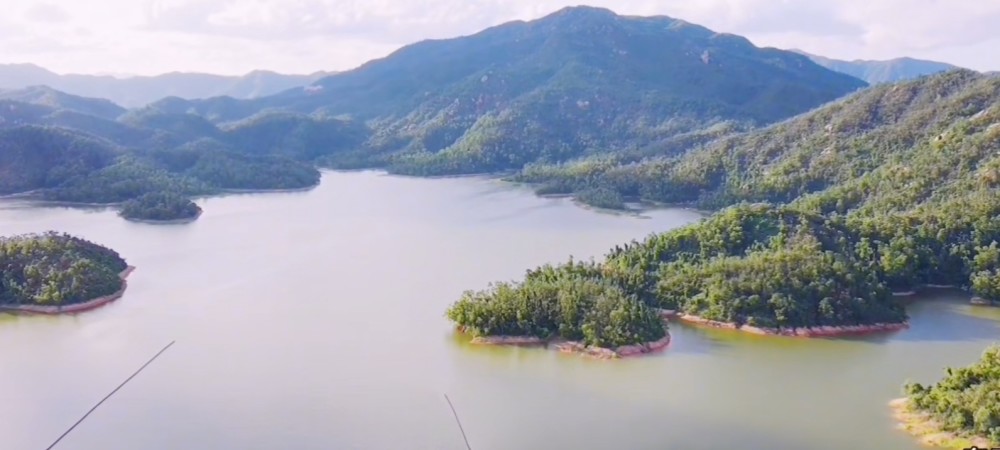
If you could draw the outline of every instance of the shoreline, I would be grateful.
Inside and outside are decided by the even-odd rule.
[[[135,270],[134,266],[128,265],[126,269],[119,273],[119,276],[122,281],[122,285],[119,290],[111,294],[95,298],[84,302],[66,305],[55,306],[39,305],[24,305],[8,306],[0,305],[0,312],[6,312],[18,314],[35,314],[46,315],[73,314],[88,311],[105,305],[122,297],[127,289],[127,277]]]
[[[509,346],[518,347],[539,347],[550,348],[561,353],[570,353],[595,359],[607,360],[641,356],[664,350],[672,340],[668,329],[665,336],[659,340],[611,348],[593,346],[577,341],[570,341],[558,339],[545,339],[532,336],[488,336],[474,337],[469,343],[476,345]],[[459,332],[465,332],[460,327]]]
[[[200,211],[196,216],[189,218],[162,220],[141,219],[131,218],[119,215],[123,219],[129,222],[142,224],[157,225],[185,224],[192,223],[198,220],[204,212]]]
[[[757,327],[746,325],[739,326],[732,323],[711,320],[688,314],[679,313],[675,311],[663,310],[661,315],[689,324],[711,328],[732,330],[756,335],[771,336],[801,337],[808,338],[853,336],[869,334],[894,332],[909,328],[909,322],[897,323],[878,323],[867,325],[828,326],[784,329],[776,328]]]
[[[946,431],[942,428],[940,422],[927,413],[914,410],[908,397],[893,400],[888,404],[899,428],[920,440],[924,445],[957,449],[976,447],[986,449],[994,447],[985,437],[971,437],[962,436],[957,433]]]

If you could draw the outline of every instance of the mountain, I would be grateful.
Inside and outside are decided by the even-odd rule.
[[[924,76],[957,69],[954,65],[939,62],[915,59],[906,57],[883,61],[861,60],[848,61],[838,60],[810,54],[800,50],[791,50],[808,57],[818,64],[829,69],[849,75],[865,81],[870,84],[890,83],[908,80]]]
[[[330,72],[319,72],[307,75],[289,75],[266,71],[255,71],[243,76],[228,76],[194,73],[172,73],[156,76],[139,76],[123,78],[104,76],[71,74],[61,75],[31,64],[0,64],[0,90],[21,89],[32,86],[43,85],[68,93],[81,96],[104,98],[123,106],[131,108],[143,106],[168,96],[174,96],[193,99],[226,96],[237,98],[255,98],[280,92],[292,88],[307,85],[313,81],[330,74]]]
[[[350,117],[372,126],[372,137],[360,152],[333,156],[328,163],[339,167],[386,166],[395,172],[428,175],[502,171],[538,161],[560,161],[591,154],[644,146],[652,142],[723,125],[739,130],[768,124],[809,110],[865,86],[864,82],[820,67],[801,55],[776,49],[758,48],[742,37],[720,33],[670,17],[622,17],[606,9],[573,6],[535,21],[506,23],[466,37],[418,42],[356,69],[326,77],[308,86],[253,100],[222,98],[187,101],[167,99],[150,106],[171,113],[194,112],[216,122],[239,120],[268,109],[337,117]]]

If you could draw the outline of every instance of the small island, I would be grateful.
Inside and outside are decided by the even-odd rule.
[[[184,223],[196,220],[202,214],[202,209],[189,199],[178,194],[163,192],[145,194],[126,202],[122,206],[119,215],[126,219],[139,222],[156,223]]]
[[[0,311],[46,314],[75,313],[95,308],[122,297],[127,286],[126,278],[133,269],[115,251],[71,235],[49,232],[44,234],[34,234],[0,238]]]
[[[974,446],[989,448],[1000,446],[1000,367],[1000,346],[993,346],[984,352],[980,360],[971,366],[960,368],[948,368],[946,377],[935,385],[926,387],[918,383],[906,383],[903,389],[907,397],[893,401],[891,405],[894,415],[902,427],[928,445],[958,449]]]
[[[594,263],[571,262],[559,267],[547,265],[528,273],[523,283],[498,283],[483,291],[466,293],[447,312],[447,316],[458,326],[459,330],[473,336],[472,343],[481,344],[527,346],[550,346],[562,352],[577,353],[603,359],[638,355],[662,349],[668,345],[670,339],[666,325],[658,310],[627,294],[621,288],[599,278],[600,268]]]

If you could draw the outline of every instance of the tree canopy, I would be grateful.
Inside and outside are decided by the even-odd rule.
[[[0,238],[0,306],[33,305],[58,306],[84,302],[99,297],[112,294],[121,289],[123,285],[119,273],[126,269],[127,264],[115,251],[71,235],[49,232],[42,234]]]

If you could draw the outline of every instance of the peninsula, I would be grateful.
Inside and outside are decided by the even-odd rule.
[[[629,295],[620,287],[600,278],[597,264],[571,261],[559,268],[548,265],[529,272],[522,283],[498,283],[483,291],[466,293],[447,312],[448,317],[457,324],[459,330],[473,336],[472,343],[481,344],[531,346],[551,345],[559,351],[577,353],[604,359],[638,355],[662,349],[668,345],[670,339],[665,323],[658,310]]]
[[[993,346],[984,352],[978,362],[963,368],[948,368],[946,377],[935,385],[925,386],[918,383],[908,383],[903,387],[907,397],[896,400],[891,403],[895,418],[900,422],[900,426],[929,445],[957,449],[973,447],[990,448],[1000,446],[1000,405],[996,400],[1000,392],[1000,346]]]

